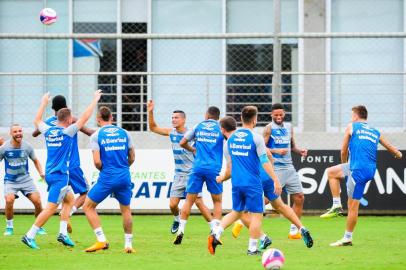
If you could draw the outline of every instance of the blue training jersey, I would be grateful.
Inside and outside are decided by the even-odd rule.
[[[262,166],[259,157],[266,154],[266,148],[263,137],[249,129],[243,128],[233,133],[227,141],[226,146],[224,149],[224,154],[228,161],[231,159],[232,169],[231,173],[232,177],[231,181],[233,186],[248,186],[254,188],[262,189],[262,185],[260,175],[260,166]]]
[[[70,158],[72,146],[74,139],[75,134],[78,132],[78,128],[76,124],[73,124],[66,128],[58,126],[50,126],[42,122],[39,127],[40,132],[44,135],[46,142],[47,151],[46,172],[47,175],[55,173],[67,174],[70,164]]]
[[[107,125],[98,129],[91,137],[91,146],[92,150],[100,151],[100,157],[102,164],[102,168],[100,172],[100,178],[106,181],[119,179],[122,176],[128,176],[130,175],[129,171],[128,154],[130,148],[133,148],[132,140],[129,133],[125,129],[112,125]]]
[[[196,125],[193,129],[189,131],[185,134],[185,138],[189,141],[195,140],[196,155],[193,166],[193,172],[204,171],[208,171],[213,172],[217,174],[220,172],[222,166],[223,146],[223,142],[224,138],[221,132],[220,124],[216,120],[209,119],[202,122]]]
[[[288,149],[287,154],[283,155],[273,153],[274,162],[274,166],[275,170],[281,169],[288,168],[292,167],[293,165],[291,154],[291,124],[286,122],[285,122],[280,125],[276,124],[275,122],[271,122],[268,126],[270,126],[271,130],[271,134],[268,142],[267,147],[271,149],[285,148]]]
[[[349,144],[349,162],[351,171],[358,170],[369,169],[375,171],[376,167],[377,151],[380,135],[379,131],[371,127],[367,123],[361,122],[353,122],[352,125],[352,133]]]
[[[78,143],[78,136],[76,133],[75,135],[72,142],[72,152],[70,156],[70,165],[69,169],[72,170],[78,167],[80,167],[80,161]],[[52,116],[45,120],[45,123],[49,126],[56,126],[58,121],[56,116]]]
[[[186,175],[191,173],[193,165],[194,158],[193,153],[190,152],[186,150],[179,145],[179,143],[183,137],[184,137],[185,133],[178,132],[175,128],[171,131],[169,136],[172,144],[172,149],[174,158],[175,166],[175,174],[180,175]]]
[[[22,182],[31,179],[29,175],[29,171],[28,158],[34,161],[37,159],[35,155],[33,147],[27,142],[23,140],[19,148],[15,148],[12,144],[10,140],[7,140],[0,148],[0,161],[4,159],[5,161],[5,174],[4,178],[5,182]]]

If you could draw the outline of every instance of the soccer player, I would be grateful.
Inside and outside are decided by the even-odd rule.
[[[303,239],[307,247],[312,247],[313,241],[309,231],[303,226],[300,220],[296,215],[292,209],[292,208],[285,204],[279,196],[275,194],[274,189],[274,183],[273,181],[262,167],[260,165],[260,176],[263,190],[265,198],[265,204],[271,203],[272,207],[299,228]],[[237,127],[237,123],[233,117],[228,116],[221,119],[220,122],[222,132],[225,138],[229,138],[235,131]],[[270,238],[263,233],[261,233],[259,248],[263,250],[270,246],[272,242]],[[250,221],[251,217],[249,213],[244,212],[241,216],[240,223],[241,221],[241,226],[245,225],[248,229],[250,225]],[[272,160],[272,156],[267,148],[268,159]],[[233,231],[233,235],[235,238],[239,235],[235,235]]]
[[[70,156],[69,171],[69,185],[71,186],[74,193],[79,195],[75,200],[74,204],[70,212],[70,216],[74,214],[83,204],[85,200],[88,189],[88,185],[83,172],[80,166],[80,161],[78,145],[78,136],[79,135],[75,134],[72,145],[72,152]],[[45,123],[49,126],[56,126],[58,121],[57,118],[57,113],[60,109],[67,108],[67,106],[65,97],[61,95],[56,95],[52,100],[52,108],[55,112],[54,116],[52,116],[45,120]],[[87,128],[88,127],[84,126],[79,130],[89,136],[93,134],[95,130]],[[42,133],[37,129],[32,134],[35,138]],[[72,229],[71,225],[68,221],[68,232],[71,233]],[[78,120],[74,117],[73,117],[73,123]]]
[[[402,159],[402,153],[393,146],[382,136],[378,130],[368,125],[367,120],[368,115],[367,108],[362,105],[352,107],[352,115],[351,122],[347,127],[345,131],[341,152],[341,164],[328,168],[328,178],[333,201],[333,206],[324,214],[320,216],[323,218],[328,218],[342,215],[342,208],[340,194],[340,183],[341,179],[346,178],[347,191],[348,197],[348,212],[346,228],[343,238],[329,245],[332,246],[352,246],[352,236],[357,222],[360,199],[362,198],[367,183],[373,179],[376,171],[377,148],[379,143],[398,159]]]
[[[192,171],[186,189],[186,199],[181,211],[180,224],[176,237],[173,243],[177,245],[181,244],[184,234],[185,227],[192,207],[196,200],[199,193],[201,193],[203,184],[205,182],[208,190],[211,194],[213,205],[213,218],[210,224],[212,228],[219,223],[222,215],[222,195],[223,189],[222,184],[216,182],[216,178],[219,174],[222,166],[223,146],[224,139],[218,121],[221,112],[218,107],[212,106],[206,111],[205,120],[196,125],[193,129],[187,132],[180,142],[180,146],[191,152],[195,155]],[[187,142],[196,141],[193,146]]]
[[[264,140],[260,135],[255,133],[253,129],[256,125],[258,112],[256,106],[247,106],[242,109],[241,116],[243,127],[229,137],[224,147],[224,152],[227,162],[227,166],[225,172],[217,178],[217,182],[222,182],[228,179],[232,176],[232,211],[222,218],[220,225],[214,228],[208,239],[208,249],[210,253],[214,255],[217,245],[221,244],[220,237],[223,231],[235,221],[240,218],[244,211],[248,211],[251,216],[249,231],[250,236],[247,255],[261,255],[262,253],[258,249],[258,240],[261,235],[261,230],[263,214],[263,192],[260,175],[259,167],[262,166],[266,172],[273,180],[275,184],[274,192],[278,195],[281,193],[281,187],[272,165],[268,158]]]
[[[295,142],[293,134],[293,129],[290,123],[284,122],[285,112],[283,105],[279,103],[274,103],[271,108],[271,112],[272,122],[265,127],[264,134],[265,143],[273,155],[275,172],[279,179],[280,179],[282,188],[284,188],[290,196],[293,202],[292,208],[298,217],[301,218],[302,214],[304,199],[304,195],[300,179],[293,165],[291,154],[293,152],[305,157],[308,151],[305,149],[298,148]],[[288,236],[289,239],[301,239],[301,234],[297,225],[291,224]]]
[[[47,151],[47,157],[45,179],[48,185],[48,202],[44,210],[39,214],[31,228],[22,238],[22,242],[32,249],[40,249],[35,241],[35,237],[39,230],[57,210],[58,205],[62,202],[63,205],[60,217],[60,231],[57,240],[66,246],[74,247],[74,243],[67,234],[67,225],[71,208],[73,205],[74,197],[68,185],[69,181],[69,163],[72,146],[75,134],[84,126],[91,116],[101,96],[101,89],[95,92],[92,102],[78,120],[72,124],[73,119],[70,110],[66,108],[58,110],[57,117],[58,122],[56,126],[50,126],[42,121],[43,114],[50,98],[48,93],[42,97],[41,104],[34,121],[35,126],[45,136]]]
[[[194,157],[192,152],[187,151],[178,145],[188,129],[185,127],[186,115],[183,111],[175,110],[172,114],[172,128],[159,127],[155,122],[153,113],[154,107],[154,103],[151,99],[147,104],[148,116],[148,123],[151,131],[160,135],[169,136],[172,144],[172,148],[175,164],[175,173],[173,182],[170,193],[170,210],[174,216],[174,220],[171,229],[172,235],[178,231],[180,218],[178,206],[181,199],[183,199],[187,196],[185,192],[187,183],[192,170]],[[206,221],[210,223],[212,219],[209,209],[205,206],[200,193],[195,202]]]
[[[102,229],[100,219],[96,210],[97,205],[111,194],[116,198],[119,203],[123,221],[123,226],[125,234],[125,242],[124,251],[127,253],[133,253],[132,240],[132,219],[130,205],[132,194],[132,183],[129,168],[134,161],[135,157],[133,143],[130,134],[124,129],[113,125],[113,117],[109,108],[104,106],[99,109],[97,116],[97,122],[100,127],[91,137],[91,147],[93,151],[93,158],[95,166],[100,172],[98,180],[88,193],[83,208],[89,223],[93,229],[98,241],[84,251],[89,252],[94,252],[98,250],[108,249],[109,245]]]
[[[15,199],[19,198],[18,193],[19,191],[33,203],[35,210],[35,216],[37,217],[42,210],[40,194],[37,189],[32,178],[29,174],[29,170],[28,159],[30,158],[33,162],[38,173],[43,180],[44,178],[44,173],[40,162],[36,156],[33,147],[23,139],[23,128],[18,124],[13,124],[10,128],[10,133],[11,139],[5,142],[0,148],[0,161],[4,159],[5,163],[4,191],[6,204],[5,208],[6,224],[6,228],[4,235],[8,236],[13,235],[13,207]],[[41,227],[38,234],[46,234],[46,231]]]

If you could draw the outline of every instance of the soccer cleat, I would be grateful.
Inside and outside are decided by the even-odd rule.
[[[184,234],[183,233],[179,233],[176,237],[173,242],[174,245],[180,245],[182,242]]]
[[[74,247],[75,244],[74,243],[70,238],[68,235],[64,235],[60,233],[57,238],[57,241],[62,243],[63,245],[71,247]]]
[[[72,231],[72,226],[70,222],[71,221],[68,221],[67,226],[67,232],[71,234],[73,230]]]
[[[180,225],[179,221],[174,220],[172,224],[171,231],[172,234],[174,234],[178,231],[179,227],[179,223]]]
[[[131,254],[131,253],[135,253],[135,249],[134,249],[131,247],[127,247],[125,248],[124,249],[124,253]]]
[[[5,236],[10,236],[14,234],[13,228],[6,228],[3,234]]]
[[[38,245],[36,243],[34,239],[29,238],[25,235],[24,235],[21,240],[23,243],[32,249],[40,249]]]
[[[301,239],[302,237],[301,233],[297,232],[296,234],[290,234],[289,232],[288,237],[288,239],[295,240]]]
[[[252,256],[261,256],[262,254],[262,252],[260,250],[252,251],[247,250],[247,255]]]
[[[47,235],[47,231],[45,229],[41,227],[38,231],[38,233],[36,234],[43,235]]]
[[[210,236],[209,234],[208,241],[208,250],[210,254],[214,255],[215,253],[216,248],[218,245],[222,245],[222,243],[219,239],[218,241],[212,233]]]
[[[239,223],[240,222],[235,222],[232,229],[232,235],[234,238],[238,238],[238,237],[240,234],[243,227],[243,224]]]
[[[322,218],[331,218],[336,217],[343,216],[343,210],[341,206],[336,206],[338,207],[333,207],[329,209],[328,210],[328,211],[320,216]]]
[[[309,231],[307,229],[303,228],[301,230],[301,234],[304,242],[307,247],[310,248],[313,246],[313,240],[311,236]]]
[[[266,235],[264,240],[260,240],[259,247],[260,250],[264,250],[268,248],[272,243],[272,240],[267,236]]]
[[[97,240],[97,242],[85,250],[85,252],[95,252],[99,250],[106,250],[110,247],[109,246],[108,242],[98,242]]]
[[[343,239],[345,238],[341,239],[335,242],[330,244],[331,247],[349,246],[350,246],[354,245],[352,243],[352,239]]]

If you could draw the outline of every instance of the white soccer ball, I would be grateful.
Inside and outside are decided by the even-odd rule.
[[[262,264],[264,268],[268,270],[272,270],[281,269],[285,261],[285,259],[284,255],[281,251],[277,249],[272,248],[265,251],[262,256]]]
[[[57,14],[55,10],[51,8],[45,8],[41,10],[40,15],[40,20],[43,24],[48,25],[55,23],[57,20]]]

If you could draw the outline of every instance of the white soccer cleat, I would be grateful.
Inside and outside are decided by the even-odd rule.
[[[330,244],[331,247],[349,246],[350,246],[354,245],[352,243],[352,239],[343,239],[345,238],[341,239],[335,242]]]

